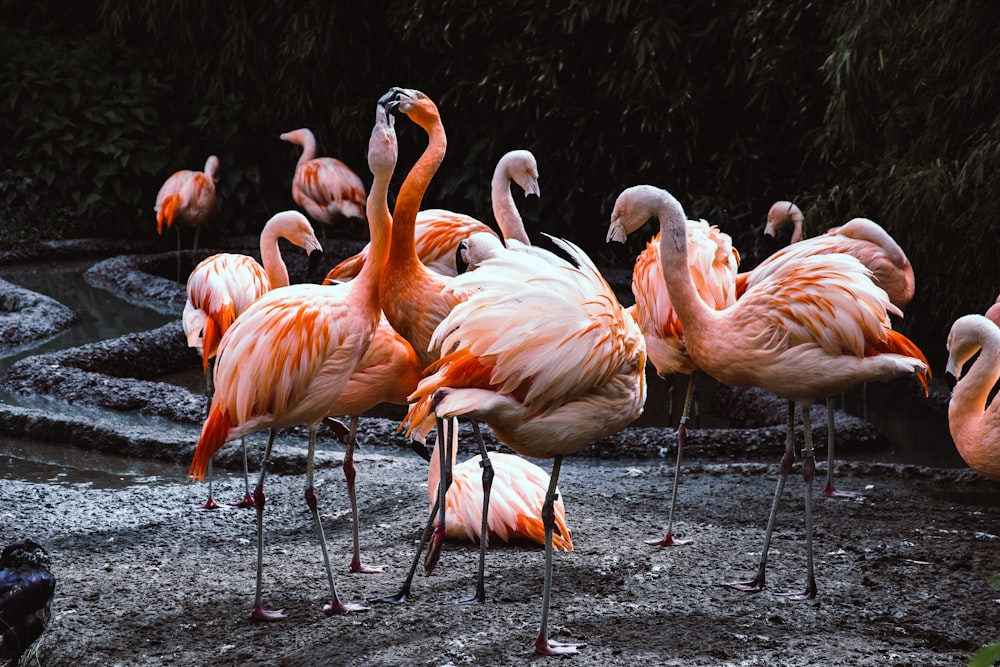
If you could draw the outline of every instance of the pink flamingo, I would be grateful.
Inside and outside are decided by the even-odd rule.
[[[700,369],[724,383],[736,386],[758,386],[801,407],[805,438],[803,454],[807,556],[807,582],[804,590],[790,595],[797,598],[813,598],[816,594],[812,539],[812,483],[816,469],[808,408],[814,399],[833,395],[864,381],[887,380],[915,373],[925,386],[930,373],[924,354],[903,335],[891,329],[888,312],[898,312],[858,259],[846,254],[815,255],[781,265],[768,279],[748,288],[733,306],[719,310],[711,309],[697,294],[689,271],[677,269],[687,266],[686,214],[678,201],[667,191],[648,185],[630,187],[619,195],[612,213],[608,240],[624,241],[627,235],[655,216],[661,224],[660,250],[665,282],[684,331],[687,348]],[[790,410],[787,439],[757,575],[753,581],[730,584],[742,590],[761,590],[764,585],[767,554],[781,494],[794,459],[793,414]]]
[[[301,146],[303,150],[298,160],[292,183],[293,200],[315,221],[328,225],[351,219],[364,219],[366,203],[365,187],[359,176],[342,161],[331,157],[316,157],[316,141],[313,132],[306,127],[280,134],[281,140]]]
[[[206,394],[210,406],[213,391],[210,362],[216,355],[221,338],[239,314],[266,292],[289,285],[289,276],[278,245],[278,239],[283,238],[306,250],[312,260],[322,255],[322,248],[306,218],[295,210],[276,213],[265,225],[260,236],[261,263],[246,255],[229,253],[219,253],[206,258],[195,267],[187,280],[187,299],[181,321],[190,346],[201,352],[206,380]],[[235,505],[239,507],[253,507],[253,498],[249,491],[246,447],[243,441],[245,497]],[[208,471],[209,486],[208,497],[202,508],[213,509],[220,507],[212,497],[212,469],[210,461]]]
[[[220,341],[215,374],[216,392],[188,473],[192,478],[201,479],[212,455],[226,442],[238,436],[268,428],[270,433],[254,497],[257,514],[258,555],[256,592],[251,618],[269,621],[285,618],[281,610],[265,610],[261,603],[264,492],[263,488],[276,429],[304,423],[310,435],[306,463],[306,500],[316,526],[331,591],[331,603],[323,607],[327,614],[344,614],[364,609],[359,605],[342,603],[337,594],[313,484],[317,428],[340,398],[364,355],[368,352],[380,320],[378,284],[387,248],[391,222],[386,201],[388,185],[396,161],[397,147],[392,118],[380,102],[368,149],[369,164],[375,179],[366,207],[372,242],[371,260],[354,281],[340,285],[301,284],[271,291],[256,301],[236,320]]]
[[[158,235],[162,235],[173,226],[177,231],[177,280],[180,281],[180,254],[181,246],[180,231],[181,227],[194,229],[193,251],[197,250],[200,228],[217,213],[217,203],[216,184],[218,180],[219,159],[213,154],[207,158],[203,171],[181,170],[174,172],[164,183],[158,192],[154,207],[156,215]]]
[[[410,434],[426,433],[438,419],[447,424],[456,417],[465,416],[488,423],[497,439],[522,455],[555,459],[541,513],[546,541],[541,627],[534,643],[535,651],[546,655],[575,653],[578,646],[550,640],[548,633],[557,480],[564,456],[595,440],[616,433],[640,415],[645,398],[645,342],[634,320],[628,316],[590,259],[572,243],[552,239],[573,261],[565,260],[544,249],[509,241],[509,248],[482,262],[476,269],[455,278],[446,290],[460,300],[435,331],[432,345],[442,347],[443,356],[413,394],[407,419]]]
[[[638,257],[633,271],[632,286],[635,304],[627,310],[635,319],[646,340],[647,354],[662,379],[678,373],[688,375],[688,386],[678,430],[678,448],[667,528],[662,538],[645,541],[652,546],[669,546],[687,543],[673,538],[672,527],[679,482],[680,468],[689,415],[694,393],[697,365],[686,351],[682,326],[667,291],[660,262],[659,237],[657,233]],[[689,270],[697,292],[706,304],[716,310],[730,306],[737,300],[735,283],[739,262],[739,253],[733,248],[731,237],[704,221],[688,220],[687,225],[687,237]]]
[[[947,340],[948,357],[946,370],[958,380],[952,391],[948,409],[949,428],[958,452],[969,467],[986,477],[1000,482],[1000,403],[988,400],[1000,375],[1000,329],[994,321],[985,316],[970,314],[955,320]],[[967,374],[963,374],[964,367],[978,352],[979,356],[973,362]]]
[[[773,254],[751,271],[737,276],[737,290],[740,295],[750,286],[766,280],[782,263],[820,254],[845,253],[854,256],[870,270],[875,283],[885,291],[891,303],[901,311],[912,299],[915,289],[914,271],[903,250],[881,226],[868,218],[854,218],[841,226],[832,228],[824,234],[791,244]],[[834,462],[834,413],[833,396],[826,397],[828,445],[827,450],[827,474],[824,495],[837,498],[855,498],[857,493],[836,490],[833,482]],[[784,211],[786,202],[777,202],[771,209],[772,213],[777,209]],[[789,217],[795,218],[798,208],[793,205]],[[801,212],[797,212],[798,228],[801,224]]]

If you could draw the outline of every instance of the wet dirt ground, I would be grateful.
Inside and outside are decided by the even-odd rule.
[[[178,415],[156,415],[175,424],[169,432],[155,421],[142,427],[64,421],[27,409],[0,409],[0,428],[9,435],[73,442],[79,447],[159,460],[168,472],[137,481],[107,484],[107,475],[70,482],[0,476],[0,544],[29,536],[47,547],[58,580],[51,624],[35,653],[40,665],[522,665],[561,660],[536,656],[531,647],[540,619],[543,556],[541,546],[492,544],[486,564],[486,604],[454,604],[472,594],[478,550],[472,543],[449,542],[434,573],[415,577],[412,600],[398,606],[369,602],[398,588],[414,555],[427,508],[426,465],[394,434],[391,419],[363,419],[362,449],[357,457],[362,555],[365,562],[387,566],[383,575],[348,574],[352,522],[341,466],[344,451],[327,432],[322,435],[316,488],[339,591],[344,600],[367,603],[369,610],[348,616],[325,616],[329,592],[315,530],[304,500],[304,432],[295,429],[280,433],[276,471],[268,477],[265,519],[264,605],[284,609],[288,619],[270,624],[250,621],[256,554],[255,512],[243,509],[200,510],[206,486],[184,479],[203,403],[177,388],[192,407]],[[838,487],[863,492],[857,500],[826,499],[819,492],[826,465],[820,463],[815,491],[816,600],[794,601],[781,595],[806,581],[802,483],[797,464],[784,492],[764,591],[746,594],[723,585],[754,574],[775,483],[782,435],[780,404],[769,428],[692,430],[682,476],[675,534],[693,541],[684,547],[654,548],[642,543],[664,529],[677,435],[671,428],[631,428],[566,459],[559,481],[576,550],[555,555],[550,631],[554,639],[587,643],[569,665],[963,665],[982,646],[1000,636],[1000,592],[988,580],[1000,571],[1000,485],[965,469],[864,462],[838,463]],[[63,400],[101,402],[130,393],[129,377],[103,381],[72,354],[35,361],[16,381],[39,392],[37,376],[62,364],[66,380],[57,387],[46,378],[45,392]],[[235,502],[244,492],[238,447],[231,442],[216,461],[216,498]],[[870,429],[837,421],[844,452],[871,445]],[[251,461],[258,459],[263,437],[250,438]],[[179,337],[169,326],[153,344]],[[99,385],[122,387],[102,394]]]
[[[693,543],[671,548],[651,548],[641,541],[661,535],[672,466],[663,460],[596,460],[571,457],[564,465],[560,484],[575,545],[573,553],[556,553],[550,627],[554,639],[586,643],[572,665],[959,665],[999,634],[1000,594],[987,580],[1000,569],[998,486],[965,471],[863,463],[840,464],[839,486],[864,491],[861,500],[816,499],[817,599],[793,602],[780,594],[805,584],[802,481],[794,474],[784,494],[765,591],[746,594],[721,585],[754,574],[777,468],[773,463],[689,463],[684,466],[676,532]],[[37,650],[41,665],[514,665],[550,661],[531,652],[540,617],[542,550],[538,546],[493,544],[487,559],[487,603],[474,606],[454,604],[472,594],[478,549],[472,544],[450,542],[431,577],[418,572],[410,602],[397,606],[370,602],[370,610],[349,616],[326,616],[321,609],[330,597],[313,523],[302,498],[303,474],[276,474],[268,479],[265,519],[264,604],[285,611],[288,619],[267,625],[249,620],[255,577],[255,511],[243,509],[200,510],[206,487],[185,482],[180,468],[177,479],[124,488],[2,481],[1,537],[31,536],[47,545],[58,580],[52,624]],[[358,603],[398,589],[415,550],[426,508],[426,465],[413,454],[399,448],[368,446],[357,461],[362,555],[367,563],[388,565],[383,575],[348,574],[352,526],[342,471],[334,465],[319,471],[317,491],[341,597]],[[218,474],[216,498],[234,501],[242,496],[242,474]]]

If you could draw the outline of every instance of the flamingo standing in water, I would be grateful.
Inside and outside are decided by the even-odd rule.
[[[387,204],[387,188],[396,161],[397,147],[392,118],[380,100],[367,154],[374,181],[366,209],[372,241],[371,260],[353,282],[337,285],[302,284],[271,291],[256,301],[235,321],[220,342],[215,375],[216,392],[188,473],[192,478],[201,479],[212,454],[230,439],[265,428],[271,429],[254,497],[257,514],[258,555],[256,592],[251,618],[268,621],[285,618],[281,610],[265,610],[261,603],[263,536],[264,484],[276,429],[304,423],[309,431],[305,498],[317,529],[331,591],[331,603],[323,608],[327,614],[344,614],[363,609],[360,605],[342,603],[337,595],[313,483],[317,428],[340,398],[363,357],[368,351],[380,321],[378,283],[388,245],[391,224]]]
[[[948,409],[949,428],[958,452],[969,467],[986,477],[1000,482],[1000,402],[990,400],[990,395],[1000,375],[1000,329],[994,321],[985,316],[970,313],[956,320],[952,327],[947,340],[948,357],[946,370],[958,380],[952,391]],[[964,375],[964,366],[978,351],[979,355]]]
[[[648,185],[627,188],[615,201],[607,240],[622,241],[653,216],[661,223],[660,251],[665,282],[684,331],[687,348],[699,368],[724,383],[736,386],[758,386],[801,407],[805,439],[802,468],[805,485],[805,516],[807,555],[807,582],[804,590],[790,595],[799,599],[816,597],[812,539],[812,482],[816,471],[808,406],[816,399],[836,394],[864,381],[887,380],[916,373],[926,389],[930,373],[926,359],[916,345],[891,328],[888,312],[899,313],[859,260],[847,254],[815,255],[781,264],[768,279],[748,288],[733,306],[715,311],[699,299],[687,267],[686,214],[678,201],[667,191]],[[731,585],[742,590],[761,590],[764,585],[767,554],[780,498],[794,458],[793,425],[790,412],[787,439],[756,579]]]
[[[832,228],[824,234],[790,244],[767,258],[754,269],[737,277],[737,293],[742,294],[748,287],[765,280],[785,262],[798,260],[811,255],[838,253],[850,254],[862,262],[871,272],[873,281],[885,291],[891,303],[901,311],[911,302],[915,289],[914,271],[902,248],[880,225],[867,218],[854,218],[841,226]],[[834,412],[833,397],[826,397],[828,437],[826,482],[823,491],[827,497],[854,498],[856,493],[836,490],[833,482],[834,460]],[[796,229],[801,229],[801,212],[791,203],[791,211],[782,214],[796,222]],[[768,217],[769,225],[776,210],[785,212],[790,202],[780,201],[774,204]],[[783,222],[782,216],[777,216],[774,223],[780,227]]]
[[[475,270],[456,277],[446,290],[460,301],[436,329],[432,345],[441,347],[444,355],[415,391],[407,418],[411,433],[429,430],[436,421],[464,416],[488,423],[496,438],[520,454],[554,459],[542,513],[545,541],[545,568],[540,629],[534,643],[535,651],[547,655],[575,653],[577,646],[550,640],[547,626],[551,590],[556,488],[563,457],[594,441],[618,432],[641,414],[646,392],[644,373],[646,355],[644,337],[589,258],[572,243],[552,239],[572,261],[567,261],[544,249],[510,241],[509,248],[480,263]]]
[[[276,213],[265,225],[260,236],[261,263],[246,255],[229,253],[219,253],[206,258],[195,267],[187,280],[187,298],[182,317],[182,322],[189,346],[201,352],[206,380],[206,395],[210,406],[213,389],[210,363],[217,353],[220,340],[239,314],[266,292],[290,285],[287,268],[281,256],[278,239],[283,238],[306,250],[312,263],[322,255],[322,248],[305,216],[295,210]],[[245,440],[243,446],[245,482],[245,497],[235,505],[241,507],[253,507],[253,499],[249,490]],[[212,498],[212,469],[209,461],[208,473],[209,485],[208,498],[202,508],[213,509],[220,507]]]
[[[418,212],[414,227],[414,242],[418,256],[423,264],[438,274],[451,277],[460,272],[456,264],[456,254],[460,242],[475,233],[496,234],[489,226],[469,216],[441,209],[429,209]],[[540,196],[537,162],[531,151],[515,150],[504,154],[498,162],[491,181],[492,205],[495,219],[504,239],[513,238],[529,244],[522,220],[511,193],[510,182],[516,183],[523,189],[525,196],[533,195]],[[352,278],[364,263],[368,250],[367,246],[357,254],[348,258],[333,268],[327,276],[327,280],[346,280]]]
[[[671,546],[687,542],[674,539],[672,525],[676,502],[683,449],[696,378],[697,365],[685,349],[683,330],[666,288],[660,261],[659,234],[656,234],[638,257],[633,271],[632,286],[635,304],[627,310],[635,319],[645,337],[648,357],[662,379],[678,373],[688,375],[687,391],[677,432],[678,450],[667,527],[663,537],[645,542],[653,546]],[[703,220],[698,221],[688,220],[687,225],[688,266],[696,290],[705,303],[716,310],[730,306],[736,301],[736,277],[739,264],[739,254],[733,247],[731,237]]]
[[[359,176],[342,161],[331,157],[316,157],[316,141],[313,132],[306,127],[280,134],[281,140],[301,146],[303,150],[298,160],[292,183],[293,200],[315,221],[328,225],[351,219],[364,219],[366,203],[365,188]]]
[[[164,183],[158,192],[154,207],[156,215],[158,235],[162,235],[173,226],[177,231],[177,280],[180,281],[180,254],[181,246],[180,231],[182,227],[194,229],[193,251],[197,250],[200,228],[217,213],[217,203],[216,184],[218,180],[219,161],[217,156],[211,154],[207,159],[203,171],[181,170],[174,172]]]

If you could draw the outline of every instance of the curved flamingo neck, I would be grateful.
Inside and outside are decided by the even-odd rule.
[[[316,154],[316,142],[314,134],[308,130],[300,130],[298,136],[301,141],[301,145],[303,150],[297,163],[297,167],[302,165],[314,158]]]
[[[262,264],[267,275],[271,289],[288,286],[290,281],[286,265],[282,258],[277,238],[287,237],[280,228],[280,218],[268,223],[261,232],[259,246]]]
[[[498,162],[491,181],[491,198],[494,217],[499,227],[504,240],[514,239],[530,246],[530,241],[525,230],[522,218],[519,213],[512,195],[510,183],[513,179],[510,170],[512,159],[508,153]]]
[[[395,259],[401,260],[408,259],[419,262],[415,242],[415,221],[425,193],[431,180],[442,162],[446,151],[447,141],[445,131],[439,116],[435,115],[429,126],[424,128],[428,135],[428,145],[401,185],[392,216],[393,227],[389,254]]]
[[[387,173],[375,173],[366,203],[366,211],[371,239],[368,255],[364,264],[353,282],[357,285],[356,289],[365,289],[366,294],[377,301],[379,286],[382,270],[388,256],[392,225],[392,218],[387,203],[389,183],[391,179],[391,170]]]
[[[661,196],[657,214],[661,226],[660,243],[660,262],[671,303],[683,325],[686,344],[690,346],[700,340],[700,332],[707,330],[717,313],[705,304],[698,294],[688,269],[687,232],[687,217],[679,203],[669,193],[663,192]]]
[[[990,394],[1000,374],[1000,336],[984,327],[980,327],[976,336],[982,346],[979,356],[973,363],[969,371],[953,389],[949,410],[952,421],[959,419],[964,422],[971,420],[978,422],[989,407],[988,402]],[[975,450],[982,445],[977,438],[955,438],[956,445],[963,457],[971,450]]]

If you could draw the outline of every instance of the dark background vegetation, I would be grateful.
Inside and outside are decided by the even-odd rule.
[[[256,233],[273,212],[293,206],[289,185],[299,150],[278,140],[278,133],[306,125],[316,132],[320,154],[339,157],[370,182],[364,156],[376,99],[392,85],[418,88],[438,102],[449,135],[449,153],[423,203],[491,220],[488,182],[497,158],[511,148],[529,148],[539,159],[543,198],[521,205],[531,234],[543,231],[571,238],[607,265],[629,266],[645,239],[634,239],[627,248],[607,248],[603,237],[615,196],[630,184],[651,183],[672,190],[692,217],[704,217],[732,235],[750,269],[763,251],[758,240],[768,207],[774,199],[791,198],[805,211],[808,236],[859,215],[877,220],[900,242],[915,267],[918,292],[900,328],[919,343],[938,368],[950,323],[966,312],[981,312],[994,300],[1000,148],[1000,30],[995,3],[956,0],[922,3],[904,0],[699,2],[654,0],[540,2],[536,0],[378,0],[352,3],[306,0],[255,3],[190,0],[0,0],[0,243],[7,245],[33,238],[113,237],[156,239],[152,207],[158,187],[176,168],[200,169],[211,152],[221,157],[221,214],[203,234],[204,245],[220,235]],[[427,140],[414,126],[399,125],[401,147],[398,182]]]

